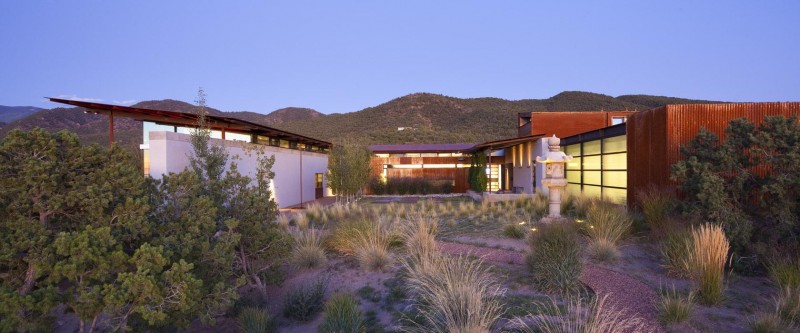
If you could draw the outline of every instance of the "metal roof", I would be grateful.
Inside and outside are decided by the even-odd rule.
[[[190,127],[197,127],[199,115],[191,113],[131,107],[54,98],[47,98],[53,102],[86,108],[87,112],[98,114],[111,114],[115,117],[125,117],[140,121],[151,121],[159,124]],[[331,143],[251,122],[235,118],[222,116],[206,115],[206,120],[209,127],[216,130],[237,131],[295,141],[306,144],[310,144],[327,148],[331,148]]]
[[[469,151],[476,145],[472,143],[456,143],[454,144],[382,144],[370,145],[370,150],[374,153],[426,153],[449,152],[464,152]]]
[[[476,151],[482,149],[500,149],[509,147],[517,145],[526,142],[538,140],[540,138],[544,137],[544,134],[538,134],[534,135],[529,136],[512,138],[499,140],[482,143],[474,146],[472,151]]]

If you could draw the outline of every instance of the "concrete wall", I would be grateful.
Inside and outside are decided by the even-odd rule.
[[[257,165],[256,155],[246,153],[246,147],[255,147],[264,149],[266,154],[275,156],[275,163],[272,170],[275,174],[273,181],[274,195],[278,206],[283,208],[292,206],[315,199],[315,174],[320,173],[324,174],[323,183],[324,196],[330,196],[330,191],[327,185],[327,171],[328,155],[319,153],[217,139],[211,139],[212,144],[223,146],[231,158],[237,157],[236,161],[239,171],[244,175],[254,178]],[[190,166],[189,157],[192,153],[191,139],[190,135],[170,132],[150,132],[149,137],[150,163],[150,177],[159,178],[170,172],[180,172]]]
[[[508,163],[513,163],[513,187],[520,187],[523,189],[522,193],[529,194],[533,194],[537,191],[547,194],[548,190],[542,186],[541,181],[544,175],[544,165],[535,162],[536,156],[543,156],[548,151],[547,138],[543,138],[535,141],[531,141],[510,147],[505,149]]]
[[[549,195],[549,190],[542,185],[542,180],[545,176],[545,165],[541,163],[534,163],[535,167],[535,190],[541,192],[546,195]],[[532,143],[533,147],[532,152],[534,162],[537,156],[545,156],[549,149],[547,141],[548,139],[546,136],[545,138],[541,138],[536,141]]]

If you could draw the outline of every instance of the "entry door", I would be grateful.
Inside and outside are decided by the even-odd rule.
[[[316,173],[315,176],[315,198],[317,199],[322,198],[324,194],[323,191],[323,173]]]

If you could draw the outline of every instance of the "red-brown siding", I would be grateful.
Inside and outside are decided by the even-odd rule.
[[[629,117],[627,122],[628,150],[628,203],[634,205],[636,193],[652,184],[662,186],[671,187],[675,184],[669,180],[672,165],[681,159],[680,147],[687,144],[696,137],[702,126],[724,139],[724,132],[731,120],[743,117],[756,124],[760,124],[765,116],[784,115],[782,116],[800,115],[800,102],[785,102],[783,103],[748,103],[671,105],[637,113]]]
[[[562,138],[594,130],[610,126],[612,125],[612,117],[621,116],[629,116],[637,111],[592,111],[588,112],[531,112],[530,131],[529,135],[534,135],[543,134],[547,136],[555,135]]]

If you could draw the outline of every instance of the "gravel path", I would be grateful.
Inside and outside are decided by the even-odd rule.
[[[641,282],[625,274],[597,266],[587,262],[583,268],[580,280],[589,287],[599,296],[608,295],[608,303],[627,312],[626,313],[639,316],[645,322],[646,326],[654,332],[665,332],[664,328],[659,324],[658,318],[657,303],[659,298],[655,290]],[[472,245],[457,243],[437,241],[440,251],[451,254],[465,254],[477,256],[488,262],[503,263],[521,265],[525,264],[524,253],[510,250],[489,248]]]

